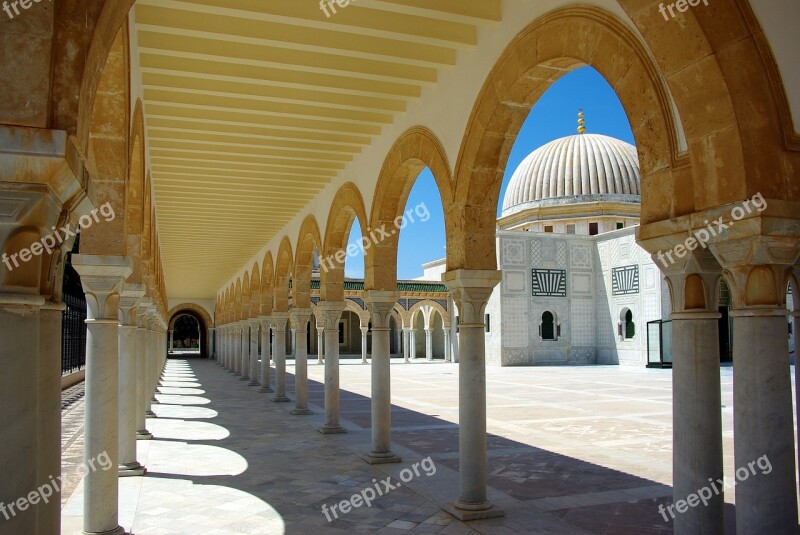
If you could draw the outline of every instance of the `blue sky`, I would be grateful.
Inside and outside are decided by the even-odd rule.
[[[510,155],[501,189],[500,204],[511,176],[518,165],[530,152],[554,139],[576,134],[578,108],[584,108],[587,132],[608,135],[633,144],[633,135],[622,105],[611,87],[599,73],[590,67],[585,67],[576,70],[561,78],[540,98],[523,125]],[[412,279],[422,275],[421,264],[445,257],[445,242],[444,219],[441,201],[432,174],[426,169],[419,177],[411,191],[406,210],[413,209],[423,203],[431,217],[424,223],[415,217],[416,221],[406,226],[401,232],[398,255],[398,279]],[[359,254],[346,259],[345,270],[347,277],[362,278],[364,274],[363,256]],[[349,239],[349,243],[360,243],[361,235],[359,225],[354,224]]]

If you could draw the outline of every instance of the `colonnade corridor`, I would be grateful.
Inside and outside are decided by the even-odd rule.
[[[487,370],[487,444],[489,499],[507,513],[505,517],[462,523],[439,507],[452,499],[458,488],[458,363],[392,362],[392,451],[403,459],[400,464],[369,464],[362,459],[371,441],[371,366],[356,360],[340,362],[340,422],[347,434],[323,434],[316,431],[324,422],[324,366],[314,361],[308,366],[308,406],[312,414],[292,415],[291,404],[274,403],[272,394],[261,392],[210,359],[168,359],[151,409],[157,417],[146,420],[154,439],[138,441],[138,459],[149,470],[145,476],[119,479],[119,523],[131,534],[201,533],[205,534],[430,533],[460,534],[527,533],[594,535],[610,533],[672,534],[672,523],[663,521],[662,506],[670,504],[672,495],[672,396],[670,371],[609,366],[561,368],[491,368]],[[733,480],[732,368],[721,368],[722,406],[726,478]],[[80,482],[62,510],[62,534],[81,533],[84,485]],[[726,492],[726,533],[735,533],[732,490]],[[295,392],[295,365],[287,363],[286,394],[293,400]]]

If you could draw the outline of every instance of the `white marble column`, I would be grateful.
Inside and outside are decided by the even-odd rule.
[[[270,393],[274,392],[270,384],[270,354],[271,350],[270,337],[270,330],[271,318],[266,316],[261,316],[259,319],[261,326],[261,387],[257,392],[264,393]]]
[[[432,338],[433,330],[425,328],[426,350],[426,360],[431,361],[433,360],[433,342]]]
[[[290,400],[286,395],[286,329],[289,318],[289,312],[274,312],[272,317],[273,323],[273,354],[276,370],[275,369],[276,381],[275,394],[273,398],[273,402],[289,402]]]
[[[793,320],[794,359],[795,361],[794,369],[795,373],[795,385],[800,385],[800,309],[797,309],[791,313]],[[796,433],[798,449],[798,457],[797,462],[798,476],[800,476],[800,427],[797,428]],[[800,390],[796,386],[795,398],[796,414],[800,415]],[[793,288],[793,298],[795,308],[800,307],[800,303],[796,303],[800,294],[800,288]],[[795,279],[800,281],[800,275]]]
[[[368,356],[367,339],[369,328],[367,327],[361,327],[361,348],[362,364],[368,364]]]
[[[410,331],[410,359],[417,359],[416,334],[416,329],[414,326]]]
[[[673,503],[683,499],[708,485],[709,479],[715,481],[723,477],[720,363],[718,332],[718,321],[721,316],[717,310],[716,286],[722,271],[709,251],[699,251],[688,255],[665,270],[672,294],[673,311],[671,316],[673,353]],[[720,535],[724,532],[724,492],[709,497],[703,506],[690,508],[672,521],[675,533],[696,533]]]
[[[734,461],[737,469],[763,458],[768,459],[773,469],[769,474],[758,473],[736,484],[736,519],[737,533],[768,533],[772,535],[796,534],[797,527],[796,476],[791,384],[788,358],[787,317],[788,311],[782,307],[733,309],[733,360],[735,364],[734,383]]]
[[[168,347],[170,351],[174,349],[174,329],[170,329],[169,332],[169,345]]]
[[[402,353],[402,339],[403,333],[401,325],[400,327],[399,327],[393,331],[393,335],[395,338],[395,347],[397,348],[398,352]]]
[[[249,373],[248,373],[250,380],[247,386],[258,386],[260,377],[258,348],[259,338],[259,320],[256,318],[252,318],[248,320],[249,328]]]
[[[137,440],[151,440],[153,436],[146,427],[147,414],[150,412],[150,397],[147,390],[147,379],[149,372],[148,350],[147,311],[151,305],[149,298],[143,298],[140,302],[137,312],[137,324],[136,335],[137,339],[136,350],[137,406]]]
[[[409,363],[411,352],[411,329],[407,327],[403,327],[403,334],[404,338],[403,343],[403,354],[405,363]]]
[[[800,255],[800,242],[784,236],[782,229],[780,238],[747,234],[777,228],[796,230],[796,220],[776,219],[766,226],[749,225],[745,222],[737,223],[737,231],[716,243],[710,243],[711,249],[723,265],[730,288],[733,304],[733,338],[734,464],[737,471],[751,473],[747,478],[737,478],[735,490],[736,506],[736,531],[743,534],[768,533],[772,535],[787,535],[798,533],[797,480],[792,396],[787,325],[786,282],[796,260]],[[762,467],[751,469],[752,463],[761,463]],[[767,461],[773,470],[764,471]],[[788,262],[780,265],[777,258]]]
[[[0,425],[3,430],[3,439],[0,443],[0,468],[4,477],[0,494],[5,504],[25,496],[39,485],[39,459],[34,453],[41,447],[60,450],[60,440],[47,444],[40,440],[38,404],[42,385],[39,360],[40,350],[40,309],[45,303],[44,297],[37,295],[2,293],[0,297],[0,360],[3,364],[3,371],[0,375],[0,410]],[[9,535],[24,534],[37,534],[37,515],[31,510],[6,520],[2,517],[3,527]],[[24,355],[31,355],[35,358],[19,358]]]
[[[249,380],[250,337],[249,331],[250,327],[248,320],[243,320],[239,322],[240,328],[240,340],[239,342],[241,346],[240,363],[240,373],[241,375],[240,380],[245,381]]]
[[[148,378],[148,395],[150,399],[150,403],[151,411],[149,417],[156,417],[152,410],[152,404],[158,401],[156,397],[157,390],[160,373],[158,343],[158,312],[154,307],[148,310],[148,323],[149,327],[148,336],[149,365],[150,374]]]
[[[118,330],[119,358],[118,382],[119,380],[119,475],[123,477],[144,475],[146,469],[137,460],[137,438],[139,406],[138,399],[138,383],[139,339],[137,325],[138,304],[145,294],[144,285],[132,285],[124,284],[119,304],[120,322]]]
[[[307,353],[307,336],[309,320],[312,316],[312,309],[293,308],[291,312],[292,329],[295,334],[295,407],[290,413],[294,415],[310,415],[314,413],[308,409]]]
[[[241,376],[242,345],[241,340],[242,332],[241,324],[237,322],[233,324],[232,335],[232,343],[233,351],[232,355],[233,359],[233,371],[235,376]]]
[[[443,327],[444,339],[445,362],[452,362],[452,349],[450,341],[450,331],[448,327]]]
[[[208,332],[209,344],[208,353],[209,351],[209,358],[214,360],[218,366],[219,364],[219,359],[217,347],[217,343],[216,328],[210,327]]]
[[[372,322],[371,402],[371,451],[361,457],[371,464],[399,463],[403,460],[391,451],[391,390],[390,367],[390,336],[389,319],[397,298],[397,292],[369,291],[365,300],[369,306]]]
[[[317,325],[317,363],[321,365],[324,361],[324,348],[325,344],[324,337],[324,325]]]
[[[119,293],[123,282],[132,272],[129,258],[102,256],[77,255],[72,258],[73,266],[80,275],[86,296],[87,306],[87,363],[85,404],[84,463],[96,463],[99,458],[107,456],[113,468],[118,466],[118,417],[119,405],[118,392],[119,368],[118,309]],[[118,525],[118,471],[113,469],[88,471],[84,478],[84,534],[124,535],[124,530]]]
[[[58,478],[61,474],[61,457],[60,453],[61,435],[61,347],[63,303],[48,301],[39,309],[38,397],[38,478],[40,484],[51,477]],[[36,506],[37,526],[39,534],[59,533],[61,517],[60,492],[53,495],[49,503],[40,503]],[[0,339],[7,340],[1,334]]]
[[[225,369],[227,368],[226,336],[226,325],[219,325],[217,328],[217,335],[219,347],[218,349],[219,357],[219,363],[222,368]]]
[[[339,320],[345,307],[345,302],[320,301],[318,307],[324,322],[325,354],[324,364],[325,368],[325,381],[324,385],[325,397],[325,417],[324,424],[318,431],[324,434],[346,433],[346,429],[340,425],[339,356]]]
[[[228,372],[233,374],[235,373],[233,336],[234,338],[234,327],[231,323],[225,326],[225,351],[226,355],[225,362],[225,367]]]
[[[486,388],[484,311],[491,293],[500,280],[502,272],[491,270],[480,271],[466,270],[457,270],[444,273],[443,280],[458,303],[461,314],[461,335],[463,344],[459,367],[459,446],[460,498],[446,510],[461,520],[469,520],[502,516],[504,512],[494,507],[487,499],[487,447],[486,424]]]

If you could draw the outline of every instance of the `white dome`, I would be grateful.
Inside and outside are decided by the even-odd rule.
[[[618,139],[598,134],[580,134],[555,140],[537,149],[524,159],[514,173],[505,194],[502,211],[504,216],[527,208],[575,202],[618,201],[640,202],[641,180],[637,151],[635,147]]]

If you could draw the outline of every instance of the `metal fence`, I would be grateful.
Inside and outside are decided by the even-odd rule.
[[[672,320],[655,320],[647,323],[647,347],[648,357],[647,368],[671,368],[673,363],[672,354]]]
[[[86,359],[86,327],[87,309],[84,297],[65,294],[63,298],[66,307],[62,314],[62,374],[72,373],[85,367]]]

